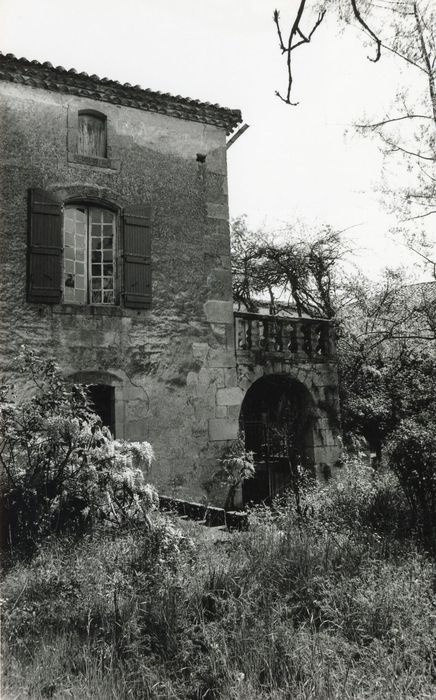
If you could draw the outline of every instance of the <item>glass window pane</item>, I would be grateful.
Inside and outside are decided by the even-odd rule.
[[[91,208],[90,212],[91,220],[92,224],[96,223],[100,223],[102,219],[102,216],[103,210],[96,208]]]
[[[74,288],[75,286],[75,278],[74,274],[70,273],[66,273],[65,278],[65,287],[68,288]]]
[[[66,287],[64,290],[64,301],[70,302],[74,302],[75,300],[74,289]]]
[[[101,260],[101,251],[95,250],[93,250],[92,253],[92,261],[93,263],[100,262]]]
[[[114,303],[114,292],[112,291],[104,291],[103,294],[103,303],[112,304]]]
[[[92,303],[101,303],[102,301],[102,292],[100,291],[93,291],[92,294]]]
[[[106,223],[112,223],[114,219],[114,213],[107,210],[103,210],[103,222]]]

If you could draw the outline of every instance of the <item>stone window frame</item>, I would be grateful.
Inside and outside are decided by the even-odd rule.
[[[112,123],[109,114],[95,109],[95,104],[90,102],[75,102],[68,105],[67,112],[67,162],[71,164],[82,166],[86,166],[113,171],[119,171],[120,167],[120,160],[113,157],[113,153],[112,144],[114,140]],[[79,114],[88,113],[97,115],[105,119],[106,127],[106,158],[83,155],[78,153]]]

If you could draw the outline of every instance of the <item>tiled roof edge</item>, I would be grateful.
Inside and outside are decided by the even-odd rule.
[[[10,53],[6,54],[0,53],[0,79],[49,90],[131,107],[142,110],[156,112],[184,119],[210,124],[225,129],[227,134],[231,133],[242,120],[240,110],[224,108],[219,105],[142,88],[138,85],[134,86],[83,72],[79,73],[73,68],[68,70],[61,66],[53,67],[52,63],[18,58]]]

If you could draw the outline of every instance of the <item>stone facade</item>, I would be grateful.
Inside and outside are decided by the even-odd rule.
[[[197,102],[194,118],[183,118],[67,93],[64,85],[59,90],[19,83],[8,76],[0,82],[1,118],[0,141],[1,163],[1,226],[2,278],[0,334],[2,370],[11,369],[18,347],[23,343],[55,356],[66,374],[80,382],[114,386],[116,436],[132,440],[150,440],[157,455],[150,479],[167,493],[175,485],[180,496],[205,497],[205,487],[225,440],[236,435],[237,420],[230,423],[223,415],[219,391],[236,391],[227,194],[226,126],[207,104],[204,108],[204,122]],[[152,213],[152,300],[150,309],[128,309],[122,305],[104,306],[29,303],[26,299],[26,266],[28,226],[28,190],[38,187],[62,201],[108,202],[120,212],[128,205],[139,203],[150,205]],[[106,115],[108,156],[102,163],[75,157],[77,115],[80,110],[95,110]],[[164,98],[159,97],[157,109],[166,109]],[[22,66],[17,60],[14,71],[19,74]],[[240,118],[232,116],[234,127]]]
[[[1,367],[3,374],[13,373],[13,361],[22,343],[55,357],[66,375],[76,382],[113,388],[115,435],[123,439],[151,441],[157,457],[149,479],[164,493],[221,504],[225,495],[210,484],[225,443],[238,435],[241,406],[247,391],[263,374],[291,375],[306,387],[317,404],[315,461],[333,464],[339,454],[338,442],[327,404],[333,400],[333,415],[337,417],[337,379],[334,359],[315,361],[306,355],[289,360],[280,352],[270,360],[235,350],[227,192],[226,135],[241,121],[239,112],[179,97],[175,98],[59,68],[0,55],[0,180],[1,312],[0,321]],[[28,267],[29,191],[40,190],[63,207],[72,202],[109,208],[116,216],[116,237],[122,238],[124,210],[137,204],[151,211],[151,261],[152,293],[149,308],[129,308],[123,301],[123,275],[116,279],[121,292],[117,303],[102,305],[64,303],[60,297],[55,303],[34,303],[28,296]],[[104,118],[108,148],[100,157],[88,157],[78,152],[78,114],[84,112]]]

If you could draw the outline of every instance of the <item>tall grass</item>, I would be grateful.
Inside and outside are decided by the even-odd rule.
[[[374,478],[363,471],[328,489],[310,492],[304,500],[305,517],[297,517],[291,500],[251,512],[249,531],[220,540],[209,539],[205,528],[192,524],[182,526],[157,514],[152,531],[126,531],[113,538],[103,531],[78,543],[59,539],[45,545],[30,563],[17,562],[6,572],[3,584],[4,611],[3,628],[6,663],[3,694],[4,698],[170,698],[181,700],[320,698],[432,698],[436,696],[435,573],[433,562],[415,547],[404,528],[406,509],[392,477]],[[379,517],[381,504],[391,520]]]

